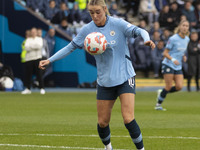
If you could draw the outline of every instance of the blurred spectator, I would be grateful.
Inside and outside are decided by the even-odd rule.
[[[134,48],[137,59],[137,63],[136,61],[134,68],[135,67],[136,70],[140,70],[144,72],[145,77],[148,77],[151,65],[151,49],[147,46],[144,45],[144,42],[142,38],[140,37],[139,37],[135,39],[134,44]]]
[[[156,47],[152,52],[151,50],[152,61],[154,74],[154,78],[158,78],[160,74],[162,59],[163,61],[163,54],[162,54],[164,50],[164,41],[160,40],[156,46]]]
[[[21,45],[22,50],[20,56],[23,70],[23,74],[25,74],[25,69],[26,69],[25,65],[26,59],[26,54],[27,52],[25,48],[25,43],[28,37],[29,38],[31,35],[31,31],[30,30],[26,30],[25,33],[25,38]],[[23,77],[23,82],[25,82],[25,77]]]
[[[77,1],[80,11],[81,9],[81,11],[86,9],[87,5],[87,0],[75,0],[76,3]]]
[[[49,50],[47,42],[47,40],[42,37],[42,30],[43,29],[39,28],[37,30],[37,36],[42,38],[43,42],[42,53],[42,59],[46,59],[49,58],[50,54],[49,55]]]
[[[127,20],[127,18],[126,14],[123,14],[118,11],[118,6],[116,2],[112,2],[110,6],[109,11],[111,15],[111,16],[115,17],[119,17],[124,19]]]
[[[155,6],[154,1],[155,0],[140,0],[139,13],[140,16],[138,17],[145,19],[148,24],[148,25],[152,26],[153,23],[158,20],[159,13],[158,12]]]
[[[169,0],[155,0],[155,5],[158,12],[160,12],[163,8],[165,6],[169,4],[168,1]]]
[[[164,46],[167,44],[168,40],[171,35],[171,33],[168,29],[164,29],[163,31],[163,35],[162,33],[160,37],[161,37],[161,38],[164,42]]]
[[[142,28],[143,29],[147,30],[147,24],[145,20],[143,19],[139,21],[139,23],[138,27]]]
[[[31,94],[31,89],[30,91],[31,85],[31,84],[33,72],[34,70],[36,73],[36,75],[39,82],[40,93],[43,94],[45,94],[44,85],[42,78],[42,72],[38,67],[40,59],[41,61],[42,56],[42,52],[43,42],[42,38],[37,36],[37,30],[36,28],[32,28],[31,31],[31,37],[27,38],[27,39],[25,43],[25,48],[27,52],[26,54],[25,61],[26,61],[25,64],[26,69],[25,72],[25,86],[26,88],[23,92],[22,90],[22,94]]]
[[[160,13],[159,18],[160,27],[167,28],[170,30],[173,30],[174,26],[173,21],[173,19],[170,14],[169,9],[169,5],[165,5]]]
[[[55,45],[55,29],[52,28],[51,27],[45,36],[44,39],[46,39],[49,49],[50,55],[51,57],[54,53]],[[49,86],[53,86],[54,84],[53,80],[52,82],[51,80],[53,79],[48,79],[48,76],[52,74],[53,72],[53,67],[51,63],[45,70],[45,72],[43,76],[43,77],[45,81],[45,85],[47,84]]]
[[[70,9],[70,16],[68,20],[68,22],[74,25],[77,25],[75,24],[80,23],[81,19],[81,13],[78,7],[78,5],[79,4],[75,3],[74,2],[73,7],[74,8]]]
[[[63,3],[65,3],[68,7],[68,0],[56,0],[56,5],[59,9],[60,4]]]
[[[178,6],[177,2],[172,2],[174,3],[171,3],[170,7],[170,11],[169,12],[171,17],[173,21],[173,23],[172,21],[173,25],[172,28],[173,26],[172,30],[174,30],[175,27],[177,27],[180,21],[180,18],[182,13]]]
[[[69,27],[68,28],[68,23],[66,18],[63,18],[59,26],[59,27],[62,31],[70,36],[72,36],[72,33]]]
[[[43,15],[44,9],[44,1],[46,0],[26,0],[26,6],[32,9],[33,11],[42,13]]]
[[[153,35],[154,31],[158,31],[160,34],[160,36],[163,32],[161,28],[160,29],[160,25],[158,21],[154,22],[154,24],[152,28],[151,26],[149,33],[151,38]]]
[[[26,30],[25,33],[25,38],[21,45],[22,49],[21,56],[20,54],[21,60],[22,61],[20,62],[25,63],[26,52],[27,52],[25,49],[25,43],[27,39],[27,38],[31,36],[31,34],[30,30]]]
[[[180,21],[185,20],[187,20],[187,17],[185,15],[181,15],[180,17]]]
[[[54,54],[55,42],[55,29],[52,28],[51,27],[47,33],[44,38],[47,42],[49,50],[50,57],[51,56]]]
[[[157,45],[160,40],[161,40],[160,36],[161,36],[159,32],[158,31],[154,31],[152,38],[152,41]]]
[[[76,0],[68,0],[68,7],[70,10],[73,9],[75,1]]]
[[[124,13],[128,14],[132,8],[132,14],[133,12],[132,16],[134,16],[132,17],[137,16],[140,2],[140,0],[124,0],[124,2],[126,6],[125,6],[126,8],[126,12]]]
[[[70,12],[69,9],[65,3],[61,3],[60,5],[60,9],[55,15],[52,19],[51,22],[55,24],[60,24],[63,18],[70,18],[68,17]]]
[[[56,4],[55,0],[50,0],[49,3],[49,4],[45,10],[44,13],[44,17],[49,20],[51,20],[59,10],[56,6]]]
[[[190,40],[191,39],[188,45],[187,51],[188,53],[188,61],[187,59],[188,67],[188,73],[187,86],[187,90],[190,91],[191,91],[190,86],[191,80],[194,75],[195,79],[196,85],[196,90],[199,91],[199,80],[198,82],[200,75],[200,40],[198,43],[198,33],[196,32],[192,32],[190,36]]]
[[[200,33],[200,1],[196,3],[195,10],[195,14],[197,22],[197,30],[198,28]],[[199,38],[200,38],[200,37],[199,36]]]
[[[83,22],[84,23],[88,23],[92,21],[92,19],[87,9],[87,8],[81,11],[81,19]]]
[[[190,24],[190,28],[195,28],[197,24],[196,16],[195,15],[194,10],[191,10],[192,6],[192,5],[190,1],[186,1],[184,5],[184,8],[182,10],[182,14],[185,15]]]

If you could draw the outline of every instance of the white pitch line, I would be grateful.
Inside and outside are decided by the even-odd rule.
[[[77,149],[86,150],[84,149],[89,150],[101,150],[104,148],[97,148],[83,147],[75,147],[61,146],[56,146],[42,145],[28,145],[14,144],[0,144],[0,146],[16,147],[24,147],[39,148],[44,148],[59,149]],[[128,149],[114,149],[117,150],[130,150]]]
[[[27,134],[11,133],[0,133],[0,136],[28,136],[26,135],[31,136],[44,136],[59,137],[100,137],[97,135],[72,135],[68,134],[70,135],[64,134]],[[143,136],[143,138],[152,139],[152,138],[157,139],[187,139],[196,140],[200,140],[200,137],[185,137],[179,136],[175,137],[171,136]],[[128,136],[122,136],[124,135],[120,136],[112,135],[112,138],[130,138],[129,134]]]

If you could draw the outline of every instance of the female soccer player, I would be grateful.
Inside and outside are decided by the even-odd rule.
[[[110,44],[104,53],[99,55],[94,56],[96,61],[97,67],[97,101],[98,123],[97,127],[99,135],[102,141],[105,146],[105,150],[112,150],[110,139],[111,134],[110,133],[109,123],[113,106],[118,96],[119,96],[121,104],[121,110],[125,126],[128,130],[132,139],[136,146],[140,150],[144,150],[143,142],[141,132],[139,127],[135,120],[134,116],[135,86],[134,76],[136,75],[130,60],[130,55],[127,44],[127,37],[134,37],[141,36],[144,40],[144,44],[151,47],[152,49],[155,48],[155,44],[150,40],[149,35],[146,31],[131,24],[127,22],[122,19],[114,18],[110,16],[104,0],[90,0],[88,3],[88,9],[90,14],[92,18],[91,22],[83,26],[81,30],[75,38],[69,44],[47,60],[41,61],[38,68],[45,69],[45,66],[51,63],[68,55],[77,48],[82,48],[84,45],[84,40],[87,35],[92,32],[100,32],[105,35],[107,40]]]
[[[163,54],[165,58],[162,62],[162,72],[164,77],[165,83],[165,88],[161,90],[158,90],[157,103],[155,107],[156,110],[165,110],[167,109],[163,109],[161,105],[164,100],[165,99],[167,94],[181,90],[183,85],[183,81],[182,62],[182,58],[185,62],[187,58],[186,59],[185,53],[187,49],[187,46],[189,42],[189,22],[186,20],[182,20],[179,25],[175,31],[176,34],[175,34],[169,38],[168,42],[164,51]],[[175,86],[172,86],[174,80],[175,84]]]

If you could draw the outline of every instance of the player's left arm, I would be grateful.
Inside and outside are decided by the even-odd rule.
[[[149,46],[153,49],[155,48],[155,44],[151,39],[150,41],[150,37],[147,31],[143,29],[139,28],[136,28],[134,32],[134,35],[139,36],[141,36],[142,37],[144,41],[144,45]]]

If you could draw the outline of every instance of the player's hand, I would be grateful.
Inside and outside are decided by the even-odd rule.
[[[44,67],[50,64],[50,61],[48,60],[43,60],[39,62],[39,66],[38,67],[43,70],[46,68]]]
[[[180,63],[179,64],[178,60],[176,60],[172,62],[176,65],[179,65]]]
[[[152,47],[150,48],[153,49],[155,48],[155,43],[154,42],[150,40],[151,41],[146,41],[144,44],[144,45]]]

